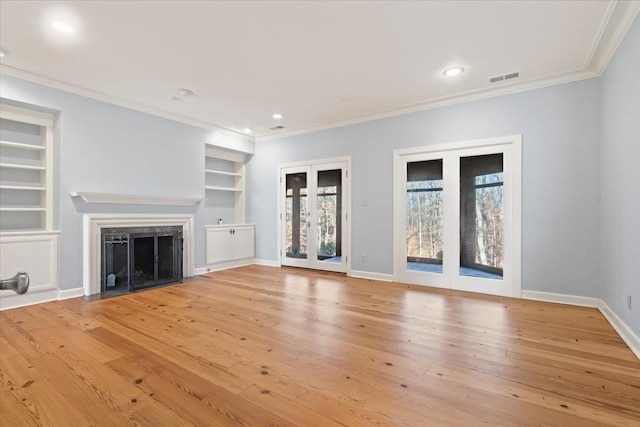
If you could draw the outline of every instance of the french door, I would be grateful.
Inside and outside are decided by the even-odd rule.
[[[456,144],[394,151],[394,273],[396,280],[401,282],[506,296],[520,296],[520,238],[521,136],[515,136]]]
[[[286,167],[280,167],[280,244],[281,264],[284,265],[339,272],[347,272],[347,209],[348,183],[347,179],[348,163],[344,161],[338,161]]]

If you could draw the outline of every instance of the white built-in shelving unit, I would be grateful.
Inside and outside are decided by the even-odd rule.
[[[0,290],[0,310],[58,299],[60,295],[59,263],[60,232],[53,229],[53,158],[53,133],[54,115],[0,103],[0,279],[9,279],[19,272],[26,272],[29,276],[29,288],[27,293],[19,295],[10,290]]]
[[[212,212],[208,219],[208,223],[217,223],[217,217],[227,223],[244,224],[245,199],[244,176],[246,156],[243,154],[205,146],[205,189],[207,201],[207,206]]]
[[[53,230],[52,188],[53,150],[53,115],[3,104],[0,109],[0,232],[44,231]]]
[[[205,146],[205,184],[207,219],[207,224],[205,228],[205,255],[207,271],[234,267],[251,263],[255,256],[255,225],[245,223],[245,169],[246,155],[209,146]]]

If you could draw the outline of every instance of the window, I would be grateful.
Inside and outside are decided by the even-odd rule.
[[[342,169],[332,169],[317,171],[317,257],[319,261],[332,260],[337,261],[336,257],[342,256],[341,252],[342,206],[341,208],[342,199],[341,195],[342,189]]]
[[[493,278],[501,278],[503,274],[504,257],[503,252],[503,189],[504,179],[502,154],[460,157],[460,200],[461,214],[460,275],[478,276],[478,271],[485,273],[482,277]]]
[[[407,267],[409,270],[428,271],[442,274],[443,246],[443,177],[442,172],[443,160],[433,160],[407,163],[406,212]]]
[[[307,213],[308,209],[307,190],[307,178],[306,173],[287,174],[286,183],[286,255],[293,258],[307,258]]]

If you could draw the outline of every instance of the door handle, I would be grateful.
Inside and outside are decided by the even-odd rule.
[[[27,292],[29,287],[29,275],[25,272],[18,272],[15,276],[9,279],[0,280],[0,290],[12,290],[18,294],[23,294]]]

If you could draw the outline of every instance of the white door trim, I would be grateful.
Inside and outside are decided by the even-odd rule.
[[[393,155],[393,261],[394,281],[400,281],[404,278],[402,272],[406,267],[406,248],[406,238],[405,221],[406,211],[405,202],[406,192],[398,190],[405,186],[407,162],[425,159],[448,158],[463,155],[472,155],[476,151],[487,150],[491,152],[500,151],[501,146],[505,149],[505,173],[510,179],[505,178],[505,192],[511,187],[511,234],[504,246],[510,246],[509,280],[499,294],[504,296],[521,297],[521,212],[522,164],[522,135],[511,135],[499,137],[394,150]],[[429,286],[451,287],[451,281],[458,271],[452,272],[445,264],[443,275],[448,277],[440,281],[436,280]],[[445,221],[445,239],[453,233],[457,233],[456,221]],[[459,203],[447,203],[449,215],[452,215],[452,211]],[[454,227],[447,226],[447,222],[454,222]],[[495,146],[496,150],[490,148]]]
[[[342,157],[337,157],[304,161],[284,163],[278,164],[276,168],[278,184],[277,201],[278,210],[277,215],[277,243],[278,265],[282,267],[282,261],[283,257],[282,250],[283,232],[282,219],[285,214],[284,199],[281,197],[284,192],[284,184],[281,179],[283,169],[293,168],[300,169],[302,172],[306,167],[310,170],[315,166],[327,164],[342,163],[346,164],[345,171],[346,178],[343,187],[345,193],[346,205],[346,210],[343,214],[345,230],[344,232],[343,251],[346,263],[346,274],[351,277],[351,217],[352,207],[351,186],[352,182],[351,171],[351,156],[344,156]]]

